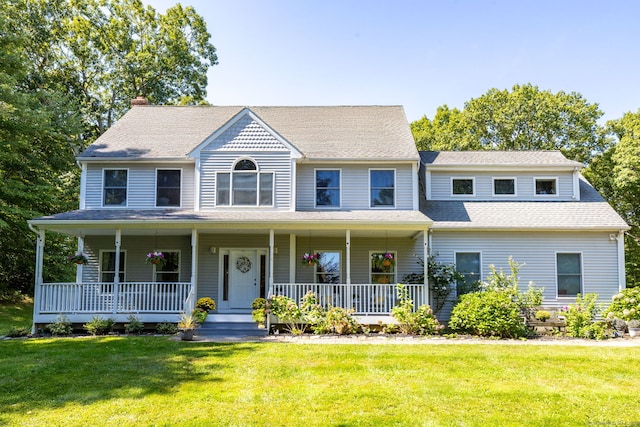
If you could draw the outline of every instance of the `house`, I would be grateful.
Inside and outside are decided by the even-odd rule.
[[[373,323],[389,314],[396,300],[395,285],[410,273],[426,273],[426,267],[416,262],[434,253],[441,262],[454,262],[470,280],[487,276],[489,263],[505,267],[509,255],[526,264],[521,271],[522,278],[545,287],[546,304],[564,305],[579,292],[598,292],[606,299],[624,285],[624,255],[621,236],[628,226],[580,175],[580,165],[555,152],[417,152],[402,106],[274,107],[200,106],[196,107],[152,106],[138,99],[135,106],[76,158],[82,167],[79,209],[29,221],[31,228],[38,233],[34,324],[47,324],[63,313],[72,322],[81,323],[98,314],[123,323],[133,313],[146,322],[175,321],[177,314],[191,309],[198,298],[208,296],[217,301],[217,312],[208,318],[247,319],[253,299],[281,293],[297,300],[309,290],[316,292],[322,304],[353,308],[362,321]],[[78,237],[78,250],[88,256],[87,265],[78,265],[75,283],[43,283],[45,230]],[[407,285],[416,305],[431,302],[428,285],[423,283]],[[161,252],[165,262],[156,265],[147,261],[147,253]],[[318,263],[305,261],[305,254],[319,255]]]

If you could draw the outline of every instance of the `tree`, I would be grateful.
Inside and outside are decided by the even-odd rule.
[[[635,113],[628,112],[620,119],[607,122],[607,137],[618,141],[616,145],[611,145],[606,151],[595,157],[583,173],[632,228],[625,238],[627,281],[628,286],[640,286],[640,176],[638,172],[640,168],[640,109]]]
[[[412,124],[412,131],[419,150],[560,150],[569,158],[586,163],[594,153],[604,151],[603,142],[599,137],[597,120],[603,115],[596,104],[590,104],[579,93],[541,91],[536,85],[514,85],[511,91],[492,89],[480,97],[466,102],[463,110],[450,109],[446,106],[439,107],[433,122],[425,116]]]

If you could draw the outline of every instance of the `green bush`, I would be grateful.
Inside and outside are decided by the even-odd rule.
[[[511,293],[498,290],[489,290],[462,295],[459,302],[453,309],[449,323],[449,327],[456,332],[467,333],[482,336],[494,336],[504,338],[515,338],[527,336],[530,332],[523,321],[518,304],[513,299]]]
[[[128,318],[129,323],[125,324],[125,332],[128,334],[139,334],[143,332],[144,330],[144,323],[140,321],[138,317],[134,315],[129,315]]]
[[[72,334],[73,328],[71,323],[66,316],[62,315],[58,316],[56,322],[46,325],[46,328],[50,331],[53,336],[68,336]]]
[[[353,310],[349,310],[339,307],[331,307],[326,313],[325,317],[319,321],[319,323],[313,327],[315,333],[334,333],[339,335],[352,334],[359,332],[359,325],[356,319],[352,316]]]
[[[91,321],[87,322],[83,326],[86,331],[92,335],[106,335],[112,331],[115,324],[115,321],[112,319],[104,319],[99,316],[94,316]]]
[[[21,337],[25,337],[29,335],[30,335],[30,330],[28,327],[20,326],[14,326],[9,329],[9,330],[7,334],[7,337],[14,338]]]
[[[204,323],[206,319],[208,316],[208,311],[205,310],[200,308],[196,308],[192,311],[191,315],[196,322],[200,324]]]
[[[256,323],[261,324],[265,324],[266,320],[267,310],[267,302],[265,298],[255,298],[251,305],[252,311],[252,318]]]
[[[212,311],[216,309],[216,304],[214,300],[208,297],[204,297],[197,300],[195,307],[204,311]]]
[[[401,284],[397,284],[397,290],[398,302],[392,309],[392,315],[399,323],[398,327],[402,333],[407,334],[432,335],[437,333],[442,327],[433,313],[432,309],[427,305],[420,306],[417,311],[414,311],[414,306],[413,302],[409,297],[407,288]]]
[[[605,317],[609,319],[618,318],[626,321],[634,319],[640,319],[640,287],[636,287],[634,288],[626,288],[619,293],[613,296],[611,303],[604,314]]]
[[[597,304],[598,295],[594,293],[588,293],[583,296],[579,293],[576,297],[576,302],[564,308],[561,313],[565,318],[566,332],[568,336],[579,338],[596,338],[601,339],[603,325],[602,323],[595,324],[594,320],[596,316],[602,309],[602,304]]]
[[[178,331],[177,324],[165,321],[161,322],[156,325],[156,331],[158,334],[167,335],[175,335]]]

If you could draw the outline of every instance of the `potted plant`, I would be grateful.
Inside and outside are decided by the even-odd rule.
[[[78,265],[86,265],[88,262],[88,257],[83,253],[77,252],[73,255],[69,255],[68,260],[69,258],[69,261]]]
[[[632,337],[640,336],[640,320],[636,319],[632,319],[627,322],[628,332],[629,330],[629,335]]]
[[[319,264],[321,255],[318,253],[305,253],[302,257],[302,265],[309,266],[311,266]]]
[[[151,264],[158,265],[162,267],[166,264],[166,260],[163,253],[158,251],[154,251],[147,254],[145,263],[147,264]]]
[[[181,332],[181,339],[187,341],[192,341],[194,334],[195,330],[199,325],[197,318],[190,314],[182,312],[179,318],[178,324],[178,328]]]
[[[537,312],[536,310],[535,317],[536,319],[542,322],[546,322],[551,316],[551,314],[549,311],[543,310],[538,310]]]
[[[252,314],[252,318],[257,324],[259,329],[265,327],[267,312],[267,303],[266,299],[262,298],[256,298],[252,303],[251,308],[253,309]]]

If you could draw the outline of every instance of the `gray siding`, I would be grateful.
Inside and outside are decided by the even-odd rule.
[[[535,286],[544,288],[544,297],[543,306],[560,307],[575,301],[570,297],[556,297],[556,252],[569,252],[582,253],[583,283],[582,293],[598,293],[602,302],[609,302],[619,288],[617,267],[618,263],[617,242],[609,239],[609,234],[600,232],[557,232],[553,233],[545,232],[534,233],[528,232],[432,232],[432,253],[437,254],[437,260],[446,263],[455,263],[455,252],[480,252],[481,256],[483,280],[490,272],[489,265],[493,264],[498,270],[502,268],[506,272],[510,272],[507,258],[511,255],[516,262],[525,264],[520,270],[520,285],[525,289],[530,281],[534,282]]]
[[[573,192],[573,174],[568,172],[557,173],[546,171],[541,171],[537,173],[518,174],[512,171],[504,172],[495,171],[489,172],[454,172],[432,171],[431,176],[431,200],[443,200],[460,199],[481,201],[486,200],[534,200],[563,201],[572,200]],[[475,196],[451,196],[451,177],[460,178],[475,178]],[[493,196],[493,178],[516,178],[516,196]],[[535,195],[535,178],[553,178],[558,177],[558,194],[546,196]]]
[[[299,164],[297,170],[297,210],[315,210],[315,169],[341,169],[341,188],[342,210],[357,209],[370,209],[369,202],[370,193],[369,188],[369,169],[395,169],[396,173],[396,209],[413,209],[413,184],[414,176],[411,165],[390,165],[382,163],[373,165],[337,164],[325,163],[327,164]]]
[[[85,199],[87,209],[96,209],[103,208],[103,169],[128,169],[127,208],[132,209],[155,209],[156,186],[156,169],[182,169],[181,196],[183,209],[194,209],[194,183],[195,169],[193,163],[175,164],[176,163],[166,164],[159,163],[147,164],[125,163],[94,164],[90,163],[87,167],[86,194]],[[108,207],[117,209],[126,207]],[[160,207],[157,209],[167,209],[167,207]]]
[[[125,261],[125,280],[131,282],[144,282],[153,281],[153,265],[145,263],[147,253],[155,249],[163,251],[180,250],[180,281],[185,282],[191,281],[191,247],[190,236],[159,236],[158,238],[146,236],[123,236],[121,242],[121,250],[126,252]],[[85,238],[85,248],[83,252],[87,254],[90,261],[88,265],[83,268],[83,281],[100,282],[98,261],[100,250],[115,251],[115,237],[105,236],[92,236]]]
[[[211,210],[216,208],[216,172],[230,172],[236,161],[242,158],[248,158],[255,161],[260,172],[274,172],[274,209],[283,210],[289,210],[291,206],[291,154],[287,152],[257,152],[253,153],[222,151],[202,151],[201,156],[201,175],[200,210]],[[267,207],[259,207],[260,210],[271,209]]]

